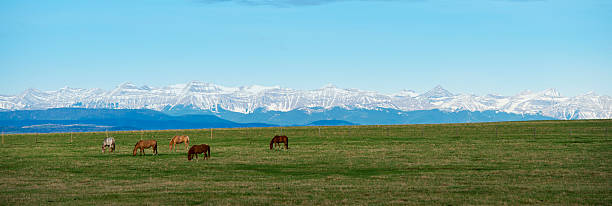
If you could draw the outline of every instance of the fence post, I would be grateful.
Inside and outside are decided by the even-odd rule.
[[[4,131],[2,131],[2,145],[4,145]],[[607,131],[607,130],[606,129],[606,131]]]
[[[283,128],[281,126],[281,135],[283,135]]]
[[[425,131],[425,127],[422,127],[422,137],[424,137]]]
[[[497,127],[495,128],[496,138],[498,138],[498,128]]]
[[[318,127],[318,134],[320,138],[321,136],[321,129],[322,128]]]
[[[210,131],[210,138],[212,141],[213,137],[213,128],[211,128]]]
[[[70,143],[74,142],[73,141],[73,136],[71,131],[70,136]]]

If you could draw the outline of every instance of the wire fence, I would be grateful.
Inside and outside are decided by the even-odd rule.
[[[15,141],[25,141],[36,144],[52,141],[47,137],[60,137],[71,143],[75,140],[83,138],[115,136],[116,137],[142,139],[157,139],[158,141],[169,140],[175,135],[188,135],[192,139],[217,139],[234,138],[238,139],[247,138],[253,139],[270,138],[276,135],[284,135],[294,138],[345,138],[349,137],[356,138],[366,137],[371,138],[381,137],[388,138],[511,138],[554,138],[569,137],[579,138],[583,137],[594,138],[608,138],[612,129],[606,126],[600,127],[554,127],[538,126],[534,127],[516,126],[475,126],[460,124],[462,125],[402,125],[380,126],[342,126],[280,127],[246,128],[207,129],[138,131],[91,132],[87,133],[58,133],[39,135],[41,134],[2,134],[2,145],[9,144]]]
[[[301,127],[279,128],[254,128],[232,129],[225,129],[215,130],[213,137],[223,138],[228,137],[271,137],[275,135],[283,135],[295,137],[467,137],[483,137],[492,138],[515,137],[529,137],[536,138],[557,137],[561,136],[570,137],[608,137],[610,128],[606,127],[559,128],[555,127],[523,127],[519,128],[497,127],[471,127],[459,126],[451,127],[429,126],[406,127],[392,126],[355,126],[353,127]]]

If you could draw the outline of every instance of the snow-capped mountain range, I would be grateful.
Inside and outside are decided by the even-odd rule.
[[[186,84],[179,84],[158,88],[146,86],[138,86],[131,83],[124,83],[109,91],[101,89],[82,89],[65,87],[55,91],[41,91],[34,89],[29,89],[18,95],[12,96],[0,95],[0,110],[30,110],[71,107],[86,108],[143,109],[166,111],[178,108],[186,108],[216,112],[220,109],[247,114],[259,109],[284,112],[294,110],[315,111],[337,107],[345,109],[363,109],[376,110],[382,108],[394,109],[404,111],[427,110],[437,109],[445,111],[486,111],[490,110],[518,114],[538,114],[559,119],[612,119],[612,97],[605,95],[598,95],[592,92],[572,97],[563,97],[554,88],[538,92],[525,91],[513,96],[488,95],[482,96],[467,94],[454,94],[438,86],[429,91],[420,94],[414,91],[406,90],[390,95],[355,89],[343,89],[330,85],[314,90],[300,90],[278,87],[257,86],[227,87],[203,82],[193,81]]]

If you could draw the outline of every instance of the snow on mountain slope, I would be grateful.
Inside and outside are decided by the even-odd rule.
[[[539,114],[560,119],[575,119],[612,118],[612,97],[590,93],[573,97],[564,97],[556,90],[550,89],[539,92],[525,91],[513,96],[488,95],[482,96],[466,94],[454,94],[439,86],[422,94],[409,90],[404,90],[397,94],[389,95],[355,89],[344,89],[329,85],[313,90],[297,90],[276,86],[272,87],[258,86],[227,87],[203,82],[193,81],[186,84],[179,84],[158,88],[146,86],[138,86],[131,83],[124,83],[109,91],[98,89],[81,89],[65,87],[55,91],[41,91],[34,89],[29,89],[18,95],[12,96],[0,95],[0,110],[25,110],[70,107],[91,108],[140,109],[150,109],[159,111],[185,107],[202,110],[216,111],[220,109],[243,113],[251,113],[258,109],[284,112],[298,109],[309,110],[314,107],[326,109],[337,107],[348,109],[364,109],[375,110],[379,108],[387,108],[408,111],[438,109],[448,111],[483,111],[492,110],[520,114]]]

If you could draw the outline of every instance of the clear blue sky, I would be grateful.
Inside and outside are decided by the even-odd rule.
[[[612,0],[379,0],[362,1],[354,0],[282,0],[278,1],[230,0],[167,0],[41,1],[1,0],[0,5],[0,94],[15,95],[28,88],[54,90],[64,87],[111,89],[122,82],[131,82],[139,85],[162,86],[196,80],[231,86],[252,85],[279,86],[298,89],[317,89],[330,82],[342,88],[354,88],[390,93],[406,89],[425,91],[440,84],[451,92],[460,93],[512,95],[527,89],[535,91],[555,87],[566,97],[591,91],[612,96]]]

